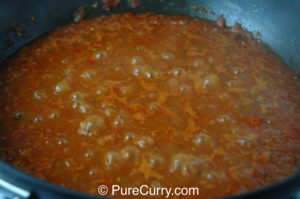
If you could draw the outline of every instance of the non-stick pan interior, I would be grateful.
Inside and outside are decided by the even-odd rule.
[[[103,14],[108,15],[115,13],[128,12],[128,11],[136,13],[151,12],[166,14],[170,14],[187,15],[193,17],[199,17],[215,21],[218,16],[223,15],[226,20],[228,27],[237,22],[241,23],[244,28],[253,33],[253,35],[269,45],[283,60],[300,74],[300,28],[299,24],[300,14],[300,1],[295,1],[267,0],[263,1],[255,0],[246,0],[242,1],[234,0],[215,1],[211,0],[204,0],[200,1],[192,0],[141,0],[141,6],[137,8],[133,8],[129,6],[127,0],[123,0],[118,6],[112,7],[108,10],[104,9],[102,1],[92,0],[57,1],[49,0],[40,1],[34,0],[24,1],[20,0],[13,1],[0,1],[0,65],[10,56],[12,55],[22,46],[49,32],[57,27],[71,23],[74,19],[74,13],[78,12],[80,9],[84,9],[86,14],[85,18],[92,18]],[[197,5],[199,9],[192,9],[193,5]]]

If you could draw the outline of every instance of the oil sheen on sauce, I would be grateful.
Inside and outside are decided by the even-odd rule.
[[[126,187],[132,187],[144,184],[155,187],[199,187],[201,198],[210,198],[248,191],[280,180],[296,172],[300,165],[300,85],[295,73],[291,70],[265,45],[253,39],[237,25],[233,28],[225,28],[222,20],[215,24],[207,21],[179,16],[166,16],[150,14],[132,15],[132,14],[103,16],[96,19],[84,21],[59,28],[46,36],[25,47],[7,62],[1,73],[0,92],[0,157],[14,166],[32,175],[71,189],[97,194],[97,187],[102,184],[109,186],[116,184]]]

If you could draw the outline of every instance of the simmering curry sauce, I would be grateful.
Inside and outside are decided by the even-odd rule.
[[[199,187],[202,198],[209,198],[248,191],[281,180],[297,171],[300,164],[300,85],[295,73],[291,70],[266,46],[241,29],[239,25],[226,29],[221,18],[216,24],[207,21],[180,16],[167,16],[148,14],[135,15],[123,14],[124,15],[102,16],[96,19],[84,21],[60,28],[24,48],[7,62],[1,73],[0,94],[0,152],[1,158],[16,167],[35,176],[71,189],[97,194],[97,187],[102,184],[109,186],[115,184],[125,187],[132,187],[144,184],[156,187]]]

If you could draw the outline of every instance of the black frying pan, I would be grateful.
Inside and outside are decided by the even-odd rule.
[[[164,14],[168,14],[187,15],[193,17],[199,17],[211,20],[215,20],[219,15],[223,15],[227,22],[227,25],[231,26],[236,22],[240,22],[244,28],[253,33],[257,37],[266,43],[291,67],[297,72],[300,73],[300,0],[199,0],[141,0],[141,6],[135,9],[129,7],[126,0],[121,0],[121,4],[117,7],[113,7],[108,11],[103,8],[102,0],[61,0],[57,1],[51,0],[0,0],[0,66],[10,56],[14,54],[21,46],[30,42],[59,26],[65,25],[73,21],[74,15],[80,8],[86,10],[86,18],[90,18],[105,14],[106,15],[128,11],[136,13],[147,12],[152,12]],[[13,198],[16,196],[20,198],[74,198],[102,198],[68,190],[35,178],[15,169],[4,162],[0,160],[0,199],[5,198]],[[287,199],[296,198],[297,191],[300,191],[300,171],[292,176],[277,183],[257,190],[234,196],[227,197],[227,199],[236,199],[240,198],[247,199]],[[200,10],[196,11],[190,8],[194,5],[200,6]],[[92,6],[95,2],[98,2],[98,6]]]

